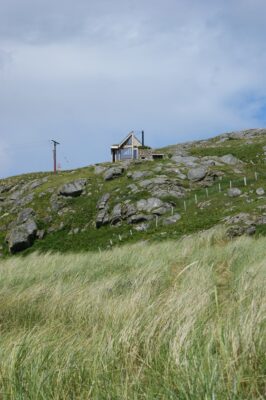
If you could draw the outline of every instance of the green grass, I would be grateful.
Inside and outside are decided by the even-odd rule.
[[[26,257],[16,257],[0,262],[0,398],[11,400],[115,399],[119,400],[130,399],[166,399],[190,400],[215,399],[252,400],[265,399],[266,363],[266,327],[265,323],[266,307],[265,277],[266,239],[243,237],[235,241],[229,241],[225,238],[223,229],[217,229],[178,240],[153,243],[144,242],[98,253],[68,254],[32,254]]]

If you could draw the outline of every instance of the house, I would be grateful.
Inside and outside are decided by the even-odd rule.
[[[141,132],[141,140],[139,140],[133,130],[122,140],[120,144],[112,145],[111,148],[112,162],[134,159],[147,159],[151,160],[157,158],[163,158],[163,154],[158,153],[154,152],[150,147],[144,145],[144,131]]]
[[[144,146],[144,131],[142,131],[142,140],[140,141],[136,136],[134,132],[135,131],[132,131],[124,138],[120,144],[111,146],[112,161],[114,162],[119,161],[131,159],[138,159],[139,157],[139,149]]]

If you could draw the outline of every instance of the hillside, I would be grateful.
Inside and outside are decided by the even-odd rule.
[[[155,400],[210,400],[265,400],[266,354],[265,317],[266,313],[265,270],[266,249],[265,238],[242,237],[232,241],[226,237],[224,229],[219,228],[193,235],[178,241],[165,241],[161,243],[139,243],[108,251],[79,254],[32,254],[27,257],[17,257],[0,261],[0,313],[1,319],[0,356],[0,397],[4,400],[61,400],[70,399],[89,400]]]
[[[204,230],[219,224],[226,224],[229,237],[245,234],[265,234],[266,218],[265,188],[266,130],[255,129],[247,131],[228,133],[211,139],[174,145],[159,150],[165,154],[165,159],[154,161],[136,161],[113,164],[105,163],[76,170],[60,172],[55,176],[49,173],[29,174],[0,180],[0,250],[2,258],[21,250],[25,254],[36,250],[43,251],[77,252],[91,250],[101,251],[110,247],[141,240],[158,241],[165,239],[176,239],[200,230]]]

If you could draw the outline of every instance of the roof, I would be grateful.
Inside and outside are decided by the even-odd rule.
[[[136,141],[139,146],[142,146],[142,144],[136,136],[135,135],[133,130],[132,132],[131,132],[121,141],[119,145],[115,144],[111,146],[111,148],[116,149],[120,148],[126,143],[128,139],[132,136],[133,139],[134,137],[135,143]]]

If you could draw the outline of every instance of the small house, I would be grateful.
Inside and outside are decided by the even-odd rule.
[[[132,131],[124,138],[120,144],[114,145],[111,146],[112,161],[114,162],[119,161],[133,159],[138,159],[139,157],[139,149],[144,146],[144,131],[142,131],[142,140],[140,141],[136,136],[134,132],[135,131]]]
[[[151,160],[157,158],[163,158],[163,154],[155,153],[149,146],[145,146],[144,139],[144,131],[141,132],[141,141],[135,134],[133,130],[122,140],[120,144],[112,145],[111,148],[112,162],[128,160],[141,159],[147,159]]]

